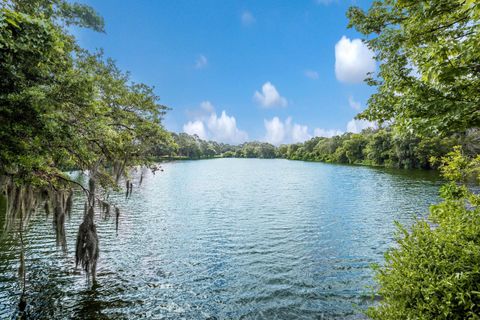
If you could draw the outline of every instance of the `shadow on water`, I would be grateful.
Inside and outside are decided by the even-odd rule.
[[[374,170],[380,173],[386,174],[392,176],[398,177],[403,179],[419,181],[419,180],[424,181],[432,182],[433,183],[440,184],[444,181],[439,172],[435,170],[410,169],[387,168],[381,167],[370,167],[370,169]]]
[[[95,286],[90,289],[79,292],[79,299],[72,313],[72,319],[89,320],[93,320],[100,319],[98,320],[121,319],[129,319],[121,313],[111,312],[107,315],[104,312],[104,310],[113,309],[120,304],[113,302],[104,300],[106,298],[100,290],[101,289],[99,286]]]
[[[418,181],[426,181],[436,183],[440,183],[444,181],[440,174],[438,170],[412,169],[405,169],[389,167],[377,166],[364,165],[358,164],[334,163],[311,161],[301,161],[301,162],[323,166],[339,167],[350,168],[355,168],[357,169],[377,172],[377,173],[409,180]],[[291,160],[279,159],[286,161],[293,161]]]
[[[18,269],[18,251],[14,249],[19,245],[18,240],[12,233],[4,231],[5,223],[6,198],[0,194],[0,291],[4,293],[8,292],[8,300],[4,298],[4,294],[0,295],[0,319],[61,319],[66,318],[87,320],[92,319],[127,319],[123,314],[110,311],[108,316],[104,314],[103,310],[115,308],[118,303],[107,300],[101,286],[97,285],[90,287],[86,281],[81,284],[84,289],[79,290],[79,285],[75,283],[75,276],[79,276],[80,271],[73,271],[73,267],[67,267],[71,262],[58,250],[59,260],[45,260],[27,248],[27,282],[25,296],[26,306],[19,304],[22,294],[15,270]]]
[[[120,312],[111,311],[117,307],[125,305],[121,303],[113,301],[109,301],[105,291],[99,286],[94,286],[90,289],[84,283],[84,289],[79,289],[67,272],[60,272],[56,273],[46,266],[39,265],[31,270],[29,275],[32,280],[29,284],[26,298],[27,300],[26,319],[72,319],[89,320],[97,319],[101,320],[118,319],[127,319],[127,317]],[[11,318],[16,319],[18,315],[17,310]],[[110,310],[108,316],[103,312],[106,310]]]

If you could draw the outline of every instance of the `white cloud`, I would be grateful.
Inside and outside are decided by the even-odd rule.
[[[265,136],[263,140],[276,145],[303,142],[314,137],[326,137],[328,138],[344,134],[343,130],[333,129],[314,128],[313,134],[311,134],[307,125],[303,125],[291,122],[293,118],[289,117],[283,122],[279,117],[274,117],[270,120],[264,119],[264,124],[266,132]],[[376,128],[375,123],[363,120],[357,120],[353,119],[347,123],[347,132],[358,133],[367,128]]]
[[[206,139],[207,137],[204,125],[202,121],[198,120],[194,121],[189,121],[188,123],[184,124],[183,129],[184,132],[190,135],[195,135],[195,134],[202,139]]]
[[[206,67],[208,63],[208,62],[207,58],[203,55],[199,55],[197,59],[196,58],[195,67],[197,69],[201,69]]]
[[[212,103],[208,101],[205,101],[200,104],[200,111],[190,113],[197,116],[194,121],[190,121],[183,126],[183,131],[189,134],[196,134],[203,139],[210,139],[215,141],[235,144],[245,142],[248,138],[248,133],[237,128],[236,120],[234,116],[229,116],[224,109],[219,117],[218,116]]]
[[[329,138],[335,136],[342,135],[343,133],[343,131],[334,129],[329,129],[315,128],[314,131],[314,136],[317,137],[325,137]]]
[[[294,124],[292,128],[292,133],[291,131],[292,138],[292,142],[296,143],[297,142],[302,142],[311,139],[312,137],[308,132],[308,126],[304,125]]]
[[[266,132],[265,136],[263,140],[276,145],[303,142],[314,137],[325,137],[329,138],[334,136],[338,136],[344,134],[343,130],[335,129],[331,129],[315,128],[312,135],[307,125],[303,125],[292,122],[292,117],[287,117],[284,122],[278,117],[274,117],[270,120],[264,119],[264,125]],[[359,133],[363,130],[369,128],[376,128],[376,124],[370,121],[351,119],[346,126],[346,132]]]
[[[347,132],[355,133],[359,133],[363,130],[369,128],[376,128],[376,126],[374,122],[372,122],[364,120],[360,120],[352,119],[347,124]]]
[[[252,13],[248,11],[244,11],[241,15],[241,21],[243,26],[249,26],[253,24],[256,20]]]
[[[264,125],[266,130],[266,134],[265,139],[266,141],[275,145],[277,145],[283,142],[284,142],[285,136],[285,126],[281,120],[277,117],[275,117],[271,119],[273,120],[264,120]]]
[[[319,79],[319,75],[318,72],[317,72],[313,70],[305,70],[304,75],[308,78],[313,79],[311,80],[315,80]]]
[[[296,123],[292,124],[292,118],[288,117],[284,122],[277,117],[275,117],[270,120],[264,120],[264,125],[266,130],[266,134],[264,140],[275,145],[278,145],[284,143],[293,143],[302,142],[311,139],[312,135],[308,131],[308,126],[302,125]]]
[[[357,101],[356,102],[352,96],[351,95],[348,99],[348,100],[350,107],[356,110],[360,110],[361,106],[361,103]]]
[[[355,39],[351,40],[343,35],[342,38],[335,44],[335,73],[338,80],[342,82],[351,83],[360,83],[367,77],[367,73],[374,72],[376,67],[373,53],[361,39]]]
[[[274,85],[267,81],[262,87],[262,93],[256,91],[254,94],[254,100],[261,105],[268,108],[277,106],[286,107],[288,104],[286,98],[282,97],[277,90]]]
[[[219,118],[216,113],[212,113],[208,120],[207,125],[211,138],[216,141],[235,144],[245,142],[248,138],[247,133],[243,131],[238,129],[236,125],[236,121],[235,117],[227,115],[225,111],[222,111],[221,115]]]

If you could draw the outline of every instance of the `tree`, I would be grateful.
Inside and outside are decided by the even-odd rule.
[[[378,293],[382,298],[379,304],[369,310],[368,315],[375,319],[476,319],[480,317],[479,257],[480,241],[480,197],[468,189],[467,179],[471,176],[479,177],[480,167],[480,156],[468,157],[476,154],[475,135],[471,135],[480,124],[480,85],[480,52],[477,47],[480,42],[480,3],[472,0],[434,0],[430,1],[390,0],[377,0],[366,13],[358,7],[351,7],[347,14],[350,20],[350,25],[369,38],[364,41],[376,54],[376,58],[380,63],[379,73],[366,80],[378,90],[369,100],[368,108],[358,116],[365,119],[391,123],[398,131],[394,136],[393,143],[394,147],[393,160],[403,167],[429,167],[439,163],[428,158],[427,154],[442,154],[454,141],[439,138],[449,137],[459,141],[466,147],[467,155],[458,147],[439,162],[445,178],[451,181],[441,188],[440,193],[444,201],[431,207],[428,220],[417,220],[410,229],[398,225],[397,246],[386,253],[384,266],[375,268],[379,286]]]
[[[392,143],[392,139],[391,132],[382,129],[372,135],[371,138],[365,148],[365,155],[367,159],[376,165],[383,165],[389,162],[391,158]]]
[[[367,12],[357,7],[351,7],[348,11],[349,27],[353,27],[366,36],[365,42],[376,53],[376,60],[380,63],[378,75],[371,75],[367,82],[378,90],[368,100],[368,107],[358,118],[382,122],[391,122],[403,131],[446,135],[465,131],[480,126],[480,66],[480,51],[477,46],[480,41],[480,2],[473,0],[440,0],[424,1],[402,0],[376,0]]]
[[[74,24],[99,31],[103,30],[103,21],[90,7],[59,0],[10,1],[0,9],[0,136],[0,189],[7,195],[7,226],[15,226],[21,235],[24,227],[35,208],[44,203],[46,210],[53,209],[58,244],[65,246],[64,223],[66,213],[71,210],[72,188],[75,184],[84,191],[87,199],[85,218],[79,229],[76,257],[79,264],[95,278],[95,269],[98,256],[98,241],[94,221],[94,203],[100,203],[105,208],[111,208],[101,197],[101,186],[104,190],[117,186],[120,178],[128,175],[128,168],[138,165],[150,165],[149,159],[155,145],[171,143],[170,135],[162,128],[161,121],[167,108],[159,104],[153,88],[143,84],[130,82],[128,75],[117,68],[112,60],[104,59],[101,53],[93,55],[81,49],[64,26]],[[70,179],[64,169],[77,169],[88,173],[89,179],[88,187]],[[126,177],[130,191],[131,184]]]
[[[352,134],[343,144],[343,149],[345,150],[345,154],[347,158],[349,163],[353,164],[354,163],[362,162],[364,159],[364,150],[368,142],[365,136],[361,134]]]

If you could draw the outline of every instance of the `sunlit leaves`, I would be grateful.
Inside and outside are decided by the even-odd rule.
[[[420,133],[448,134],[454,132],[461,132],[480,125],[480,90],[480,52],[478,48],[480,41],[480,23],[479,18],[480,4],[476,1],[447,0],[419,1],[382,0],[374,2],[367,12],[357,7],[350,8],[347,14],[350,20],[349,26],[354,27],[366,36],[366,42],[375,53],[380,65],[379,72],[369,83],[377,87],[377,92],[371,96],[367,109],[359,116],[369,120],[390,121],[404,131],[415,130]]]
[[[121,162],[124,167],[147,163],[153,147],[157,144],[171,143],[171,137],[160,125],[167,108],[158,103],[159,98],[151,87],[144,84],[131,82],[128,74],[120,71],[112,60],[104,59],[101,53],[93,55],[79,48],[74,39],[66,30],[64,24],[74,24],[99,30],[103,29],[103,22],[90,7],[54,0],[43,0],[29,1],[15,0],[0,11],[0,115],[0,175],[12,175],[18,183],[41,185],[48,184],[55,185],[65,183],[60,177],[64,177],[63,171],[67,169],[89,170],[98,176],[101,184],[114,185],[114,180],[110,171],[114,162]]]

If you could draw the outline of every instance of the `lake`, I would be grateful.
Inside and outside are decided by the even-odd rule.
[[[372,263],[382,262],[384,252],[393,245],[394,220],[410,225],[416,217],[425,215],[429,205],[438,201],[438,188],[441,182],[435,172],[385,169],[283,160],[239,159],[216,159],[210,160],[173,162],[163,164],[164,171],[146,175],[141,186],[135,178],[133,195],[127,200],[122,192],[110,196],[122,209],[117,234],[114,219],[96,218],[101,250],[97,277],[98,286],[92,289],[88,285],[84,274],[74,269],[74,250],[77,230],[83,214],[83,201],[78,193],[71,218],[66,223],[68,250],[66,254],[56,247],[52,221],[40,210],[28,229],[26,256],[29,310],[32,319],[132,319],[137,318],[160,319],[363,319],[362,310],[371,305]],[[0,242],[0,319],[14,317],[20,293],[17,278],[19,242],[7,234]]]

